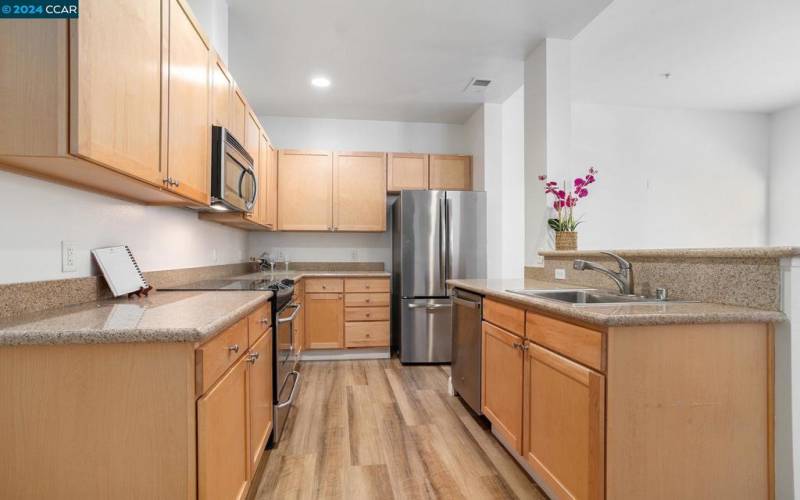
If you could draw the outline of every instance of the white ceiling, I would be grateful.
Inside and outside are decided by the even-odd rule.
[[[572,92],[574,100],[643,106],[674,107],[769,112],[800,102],[800,0],[616,0],[572,41]],[[672,73],[669,79],[662,78],[661,73]]]
[[[608,4],[609,0],[230,0],[229,21],[229,66],[257,114],[270,115],[461,123],[465,122],[481,102],[499,102],[512,94],[523,82],[523,66],[526,55],[545,37],[571,39]],[[484,95],[463,93],[472,77],[492,79],[492,84]],[[309,83],[311,77],[318,74],[329,76],[333,83],[328,90],[313,89]]]

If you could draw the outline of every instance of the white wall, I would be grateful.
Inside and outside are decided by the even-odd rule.
[[[771,114],[770,124],[771,138],[770,145],[769,220],[769,244],[774,245],[785,245],[800,246],[800,225],[797,220],[800,213],[800,158],[800,105]]]
[[[465,134],[465,125],[451,124],[337,119],[260,116],[260,120],[271,140],[278,148],[297,149],[317,149],[404,152],[436,153],[445,154],[470,154],[470,146]]]
[[[260,119],[271,140],[278,148],[297,149],[323,149],[334,150],[473,154],[472,144],[465,125],[449,124],[356,120],[261,116]],[[275,256],[282,252],[290,261],[383,261],[387,269],[391,269],[391,234],[388,230],[383,233],[250,233],[248,246],[250,254],[257,255],[264,251],[269,251]]]
[[[228,0],[188,0],[191,9],[206,34],[209,38],[214,48],[226,64],[229,62],[228,56],[229,38],[228,30],[229,26],[229,7]]]
[[[537,177],[551,172],[568,164],[571,114],[570,109],[570,41],[548,38],[533,50],[525,60],[524,109],[524,132],[525,190],[525,265],[542,265],[538,250],[547,244],[549,234],[546,223],[548,213],[542,186]]]
[[[505,278],[522,278],[524,274],[525,258],[524,254],[525,244],[525,187],[526,183],[524,153],[524,101],[525,95],[524,86],[520,88],[502,104],[502,175],[500,185],[502,237],[502,269],[499,276]]]
[[[576,212],[582,214],[585,222],[579,229],[579,246],[584,249],[758,246],[767,243],[767,182],[769,155],[769,120],[765,114],[627,107],[581,103],[572,104],[571,164],[569,169],[555,168],[549,172],[551,178],[570,180],[592,166],[599,168],[598,182],[592,186],[590,197],[582,201]]]
[[[0,284],[9,283],[82,277],[94,274],[90,254],[92,248],[123,244],[129,245],[143,271],[147,271],[235,263],[246,260],[246,232],[198,219],[195,211],[181,208],[144,206],[0,170],[0,197],[7,208],[0,215]],[[61,240],[72,241],[76,246],[77,272],[63,273],[61,269]]]

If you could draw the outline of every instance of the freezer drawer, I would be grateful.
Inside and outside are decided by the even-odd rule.
[[[452,344],[451,321],[451,301],[449,297],[428,299],[401,299],[400,304],[401,327],[400,344],[400,359],[402,363],[449,363],[451,359]]]

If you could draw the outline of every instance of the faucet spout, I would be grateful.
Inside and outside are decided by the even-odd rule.
[[[630,295],[633,291],[633,283],[632,268],[630,262],[617,255],[610,252],[601,252],[610,256],[616,260],[619,265],[620,270],[618,272],[609,269],[599,264],[584,260],[576,259],[573,263],[573,268],[577,270],[593,270],[606,275],[613,280],[618,287],[621,293],[625,295]]]

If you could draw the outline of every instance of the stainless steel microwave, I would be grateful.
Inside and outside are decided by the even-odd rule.
[[[249,212],[253,209],[257,194],[257,179],[254,166],[254,160],[240,143],[227,129],[217,126],[212,126],[211,191],[211,208],[215,210]]]

